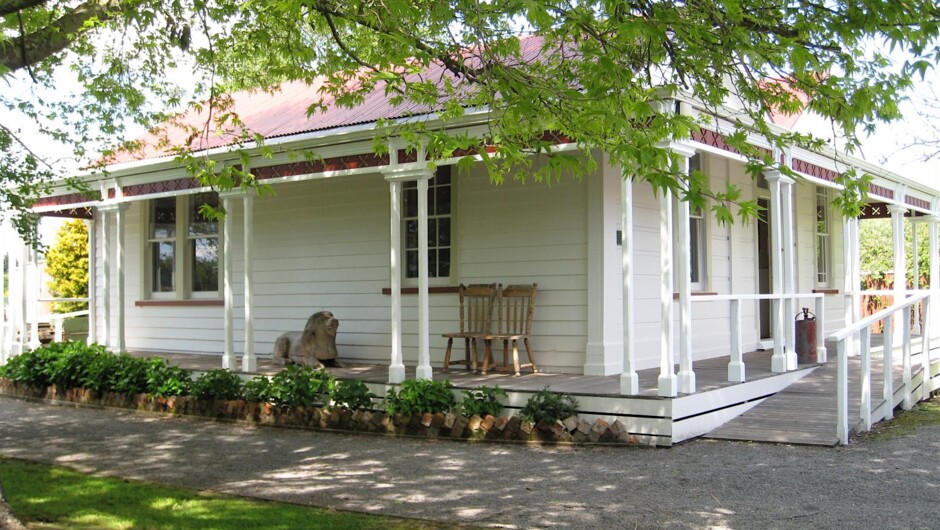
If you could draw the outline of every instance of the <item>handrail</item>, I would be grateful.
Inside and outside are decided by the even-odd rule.
[[[745,301],[769,300],[774,302],[776,318],[789,322],[790,316],[782,314],[784,301],[814,299],[814,310],[819,320],[820,331],[824,325],[824,309],[825,293],[764,293],[762,294],[704,294],[690,297],[692,302],[708,302],[725,301],[730,302],[730,352],[727,373],[727,381],[740,383],[746,381],[746,370],[743,354],[741,303]],[[784,371],[795,369],[797,365],[795,346],[796,338],[792,327],[785,330],[784,324],[778,321],[776,326],[774,352],[771,361],[771,371]],[[827,362],[827,355],[823,335],[819,331],[816,335],[816,362],[823,363]],[[785,343],[787,352],[784,348]]]
[[[837,421],[836,432],[838,440],[843,444],[848,444],[850,431],[848,420],[848,357],[850,344],[859,348],[861,392],[859,410],[860,429],[864,431],[870,430],[873,422],[891,418],[895,404],[893,372],[894,332],[890,322],[899,312],[903,311],[901,331],[903,396],[902,405],[908,411],[912,405],[911,332],[910,320],[913,306],[923,300],[923,319],[928,322],[930,291],[920,291],[849,326],[829,336],[831,340],[836,340],[838,362],[837,371]],[[872,410],[871,389],[871,325],[884,320],[884,346],[882,360],[884,377],[882,394],[885,403],[874,415]],[[929,332],[922,336],[922,355],[924,383],[922,387],[921,398],[929,395],[930,390],[922,390],[930,385]]]
[[[65,319],[76,317],[89,315],[90,311],[86,309],[84,310],[76,311],[68,313],[54,313],[49,315],[49,319],[54,328],[54,341],[61,342],[63,338],[63,324]]]
[[[903,301],[899,302],[870,315],[843,329],[830,335],[829,338],[835,341],[839,341],[861,331],[862,328],[870,327],[871,325],[904,308],[925,299],[930,295],[929,291],[922,291],[917,294],[910,296]]]
[[[822,298],[827,295],[823,293],[805,293],[783,294],[764,293],[760,294],[729,294],[725,295],[715,294],[703,294],[690,297],[691,301],[695,302],[718,301],[726,301],[739,300],[743,301],[764,300],[777,300],[817,298]]]

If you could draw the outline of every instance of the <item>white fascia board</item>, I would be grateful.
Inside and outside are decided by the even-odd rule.
[[[835,171],[840,171],[838,164],[854,167],[888,183],[885,187],[894,188],[893,184],[904,184],[910,192],[916,190],[917,194],[922,194],[925,199],[940,196],[940,188],[933,188],[850,154],[839,151],[829,146],[825,146],[818,151],[812,151],[794,147],[793,156]],[[679,94],[674,97],[686,105],[690,115],[695,117],[706,116],[712,121],[704,128],[720,131],[726,129],[733,129],[733,124],[725,116],[734,116],[747,125],[750,121],[742,111],[722,107],[717,109],[720,113],[717,119],[697,100],[688,94]],[[751,132],[748,136],[748,141],[762,147],[770,147],[766,139]],[[771,130],[776,133],[794,132],[768,122]],[[819,179],[812,179],[815,181],[826,182]]]

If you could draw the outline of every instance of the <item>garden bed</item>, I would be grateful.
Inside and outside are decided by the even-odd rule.
[[[254,403],[243,400],[202,400],[189,396],[156,397],[149,394],[128,395],[114,392],[99,392],[82,388],[60,390],[53,386],[37,388],[0,377],[0,395],[160,413],[193,416],[213,419],[316,430],[374,433],[392,435],[450,439],[552,443],[619,444],[638,445],[637,437],[629,434],[620,420],[609,423],[601,419],[590,422],[572,416],[563,421],[534,423],[522,420],[517,416],[465,416],[455,412],[443,413],[388,414],[384,411],[310,406],[285,407],[267,403]]]

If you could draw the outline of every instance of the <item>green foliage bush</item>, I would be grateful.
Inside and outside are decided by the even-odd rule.
[[[187,395],[190,393],[193,382],[192,377],[192,371],[178,366],[171,365],[164,359],[157,357],[149,359],[147,382],[148,392],[154,396],[163,397]]]
[[[49,376],[49,365],[56,360],[57,355],[48,352],[42,348],[25,352],[8,360],[6,364],[0,368],[0,376],[10,379],[16,382],[38,388],[43,388],[51,384]]]
[[[114,357],[103,345],[90,345],[80,342],[64,342],[62,343],[53,343],[46,347],[44,353],[52,358],[47,368],[47,373],[50,383],[61,389],[83,388],[90,379],[98,375],[97,365],[111,361]]]
[[[453,386],[447,379],[442,382],[430,380],[407,380],[402,383],[400,391],[390,389],[386,397],[386,408],[389,413],[402,413],[408,415],[419,413],[425,413],[448,412],[454,409],[456,405],[456,400],[452,391]]]
[[[374,406],[372,399],[378,397],[372,393],[364,382],[356,379],[346,380],[332,381],[329,387],[329,395],[333,406],[351,409],[362,409],[371,410]]]
[[[246,401],[256,403],[271,402],[270,394],[271,382],[267,376],[259,375],[244,383],[243,392],[243,397]]]
[[[107,378],[109,386],[108,390],[129,395],[146,393],[148,389],[148,369],[149,363],[146,358],[133,357],[125,353],[113,356],[111,371]]]
[[[578,401],[568,394],[556,393],[551,392],[547,386],[529,398],[525,406],[521,412],[521,416],[524,420],[536,423],[541,421],[552,422],[559,420],[563,420],[575,414],[578,406]]]
[[[506,397],[507,395],[505,391],[497,386],[493,387],[489,387],[484,385],[471,390],[463,390],[464,397],[460,405],[461,414],[469,417],[475,415],[485,417],[486,415],[499,416],[504,407],[500,400],[501,397]]]
[[[268,400],[279,406],[310,406],[316,404],[322,405],[333,377],[324,370],[315,370],[309,367],[294,364],[287,366],[272,378],[267,394]]]
[[[241,399],[243,395],[243,381],[237,374],[227,369],[217,369],[205,373],[198,377],[193,383],[191,389],[192,396],[198,399],[213,400],[234,400]]]

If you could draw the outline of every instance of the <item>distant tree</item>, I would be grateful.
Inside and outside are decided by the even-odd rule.
[[[81,220],[74,220],[66,223],[58,230],[55,243],[46,254],[46,271],[52,279],[48,285],[51,293],[54,297],[65,298],[82,298],[88,296],[88,249],[87,242],[88,238],[87,225]],[[72,302],[53,303],[53,311],[59,313],[65,313],[84,309],[88,304]]]
[[[884,278],[885,274],[893,272],[893,237],[890,219],[874,219],[860,222],[859,228],[860,242],[860,262],[862,275]],[[918,245],[917,250],[919,273],[923,278],[929,274],[929,261],[928,228],[925,223],[905,223],[905,260],[909,286],[913,286],[913,275],[912,229],[917,229]]]

